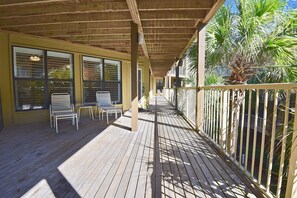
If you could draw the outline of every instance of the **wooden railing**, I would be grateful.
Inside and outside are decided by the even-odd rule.
[[[197,88],[179,88],[177,92],[177,109],[195,125],[196,120],[189,116],[195,115],[196,98],[195,93],[199,91],[204,92],[204,117],[203,121],[202,132],[223,152],[249,177],[258,185],[267,196],[274,197],[292,197],[297,196],[297,171],[296,167],[297,149],[297,119],[296,115],[297,101],[296,93],[297,89],[297,84],[260,84],[258,85],[240,85],[218,86],[204,86]],[[174,89],[168,89],[164,91],[164,95],[174,106],[176,98]]]

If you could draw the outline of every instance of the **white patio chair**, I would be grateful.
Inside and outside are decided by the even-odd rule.
[[[100,122],[100,113],[102,113],[102,121],[103,119],[103,115],[105,111],[107,119],[107,124],[109,124],[108,116],[109,112],[115,113],[115,119],[117,119],[117,113],[121,112],[121,117],[122,115],[122,109],[119,107],[114,106],[111,101],[110,91],[97,91],[96,93],[97,109],[98,107],[99,120]]]
[[[72,119],[72,124],[74,125],[76,120],[76,127],[78,131],[78,119],[77,114],[74,110],[74,106],[75,105],[71,104],[70,95],[69,93],[52,93],[51,96],[50,115],[50,126],[56,128],[56,133],[58,133],[58,120],[63,119]]]

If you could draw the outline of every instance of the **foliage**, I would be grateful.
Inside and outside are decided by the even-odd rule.
[[[205,73],[205,79],[204,81],[205,85],[217,85],[224,84],[225,80],[223,77],[213,72],[209,71]],[[185,82],[187,82],[185,83],[191,86],[196,86],[196,76],[192,74],[190,74],[188,78],[187,78]]]
[[[217,85],[224,84],[225,81],[224,78],[212,72],[207,72],[205,76],[205,80],[204,82],[206,86],[209,85]]]
[[[291,72],[295,72],[295,68],[289,66],[296,64],[297,60],[297,39],[296,35],[297,27],[297,10],[285,11],[286,2],[279,0],[236,0],[237,12],[233,13],[229,7],[224,6],[220,9],[211,22],[207,25],[206,38],[206,67],[211,69],[216,66],[223,66],[231,70],[231,74],[227,82],[231,84],[240,84],[247,83],[250,78],[255,75],[260,68],[264,68],[271,65],[280,65],[284,67],[270,69],[271,73],[287,74]],[[194,42],[187,52],[187,56],[191,60],[190,71],[192,74],[196,74],[197,56],[197,46]],[[272,77],[278,77],[274,75],[270,75],[268,81],[273,82]],[[280,77],[282,80],[286,77]],[[279,79],[274,79],[278,82]]]

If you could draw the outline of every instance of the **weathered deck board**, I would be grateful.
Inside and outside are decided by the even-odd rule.
[[[39,123],[20,126],[4,129],[0,136],[0,197],[138,197],[245,197],[254,195],[240,179],[204,140],[202,136],[193,131],[189,125],[178,115],[163,97],[157,97],[157,106],[153,100],[151,104],[151,112],[139,112],[139,131],[134,133],[129,130],[130,122],[130,113],[128,112],[109,126],[104,122],[93,121],[86,118],[81,119],[78,132],[68,121],[61,122],[59,134],[55,134],[54,129],[50,129],[47,123]]]

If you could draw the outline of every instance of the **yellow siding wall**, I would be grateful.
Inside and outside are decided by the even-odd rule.
[[[32,122],[45,121],[49,121],[49,114],[48,110],[41,110],[22,112],[15,112],[14,99],[12,65],[12,45],[37,48],[71,53],[74,55],[74,62],[75,98],[76,104],[81,104],[83,96],[82,89],[82,55],[87,55],[104,58],[108,58],[122,61],[122,93],[123,109],[126,110],[130,108],[131,82],[130,56],[129,54],[82,45],[51,39],[36,37],[27,35],[4,32],[0,32],[0,86],[3,111],[3,118],[5,127],[16,124],[22,124]],[[142,56],[139,60],[139,64],[143,69],[143,80],[146,92],[146,95],[148,95],[149,86],[148,75],[149,68],[148,61]]]

